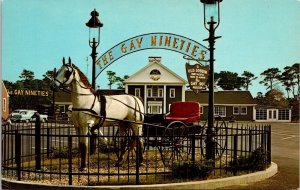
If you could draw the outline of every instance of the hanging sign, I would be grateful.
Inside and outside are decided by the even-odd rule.
[[[203,66],[199,64],[191,65],[188,63],[186,63],[186,72],[190,88],[196,93],[198,94],[200,91],[206,89],[208,79],[209,67],[207,66]]]
[[[174,51],[182,54],[191,58],[192,59],[205,62],[209,56],[209,52],[208,48],[193,40],[179,35],[168,33],[147,33],[149,34],[144,34],[130,38],[116,45],[107,51],[99,57],[96,61],[96,72],[98,77],[101,72],[107,67],[120,58],[124,56],[138,51],[150,49],[162,49]]]

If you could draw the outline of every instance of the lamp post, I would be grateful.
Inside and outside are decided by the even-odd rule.
[[[213,139],[214,135],[215,135],[214,126],[214,60],[214,49],[215,39],[220,38],[215,36],[215,31],[218,26],[219,26],[220,20],[220,9],[219,5],[222,0],[200,0],[201,3],[203,3],[204,11],[204,24],[205,28],[209,31],[209,37],[203,41],[208,41],[209,43],[210,58],[209,61],[210,65],[209,74],[209,97],[208,120],[208,126],[207,130],[206,147],[206,159],[215,159],[215,143]]]
[[[95,8],[91,13],[91,17],[89,21],[86,24],[87,27],[89,27],[89,45],[92,49],[92,52],[90,56],[92,57],[92,86],[95,90],[96,85],[95,81],[96,79],[95,74],[95,70],[97,54],[96,50],[98,46],[100,43],[100,28],[103,27],[103,22],[102,24],[98,18],[99,14]]]

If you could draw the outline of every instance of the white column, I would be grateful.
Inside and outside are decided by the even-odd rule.
[[[145,113],[148,113],[147,102],[147,86],[145,83],[144,88],[144,105]]]
[[[167,107],[166,99],[167,95],[166,86],[165,84],[163,87],[163,103],[164,101],[163,106],[163,112],[165,115],[166,111],[166,105]]]
[[[253,108],[253,121],[256,121],[256,110],[254,105]]]
[[[185,85],[182,85],[182,101],[185,102]]]
[[[125,84],[125,93],[128,94],[128,86],[129,85]]]

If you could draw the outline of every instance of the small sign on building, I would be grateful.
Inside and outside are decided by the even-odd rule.
[[[205,90],[207,86],[208,76],[209,71],[209,67],[207,66],[203,66],[199,64],[191,65],[188,63],[186,63],[186,71],[187,77],[189,84],[190,88],[197,94],[202,90]]]

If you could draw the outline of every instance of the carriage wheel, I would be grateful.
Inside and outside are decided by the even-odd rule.
[[[124,134],[125,135],[121,135],[119,129],[116,132],[116,133],[113,138],[114,147],[114,151],[119,161],[121,154],[121,148],[123,144],[125,148],[124,160],[128,161],[128,159],[133,160],[135,160],[136,156],[135,153],[136,155],[135,141],[133,137],[133,132],[131,128],[127,128]],[[121,139],[124,138],[124,140],[122,143]]]
[[[222,155],[223,155],[227,148],[228,138],[228,128],[227,124],[223,118],[219,117],[218,118],[217,120],[216,120],[214,125],[215,135],[213,138],[213,142],[215,143],[215,160],[217,160],[221,159]],[[201,150],[201,154],[204,158],[205,157],[206,147],[206,136],[207,126],[205,126],[206,122],[205,123],[203,127],[202,127],[200,143]]]
[[[163,164],[167,167],[168,167],[172,166],[174,162],[180,162],[188,159],[189,154],[190,150],[190,142],[188,141],[187,134],[188,130],[186,125],[182,122],[178,121],[172,121],[166,128],[163,136],[161,141],[161,145],[159,146],[159,150],[162,158]]]

